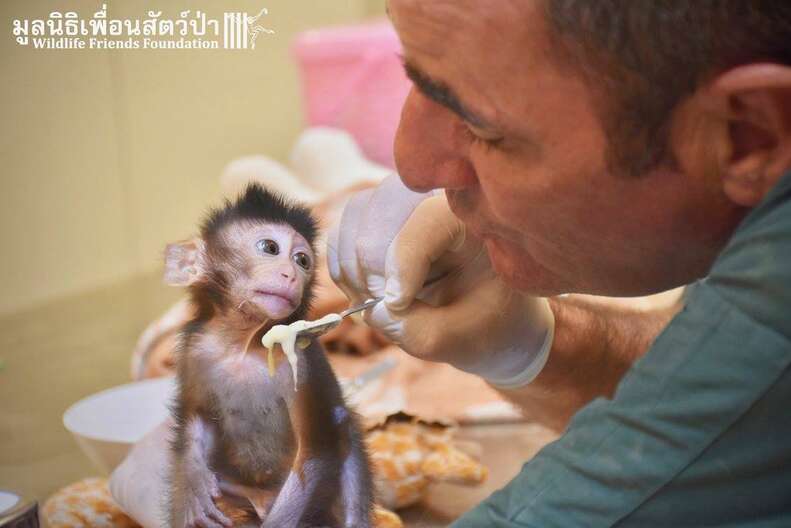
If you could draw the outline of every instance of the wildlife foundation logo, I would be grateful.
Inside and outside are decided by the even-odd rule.
[[[62,12],[52,11],[46,19],[14,19],[12,23],[12,33],[19,45],[40,49],[255,49],[256,41],[261,34],[273,34],[274,30],[268,28],[258,22],[269,13],[266,8],[261,9],[254,17],[245,12],[224,12],[222,19],[210,18],[201,10],[185,10],[172,17],[164,16],[162,11],[148,11],[146,18],[120,19],[108,17],[107,3],[87,20],[74,11]]]

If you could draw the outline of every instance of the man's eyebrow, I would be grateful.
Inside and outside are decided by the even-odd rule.
[[[448,86],[441,82],[433,80],[414,65],[404,59],[403,64],[407,77],[411,80],[424,96],[452,111],[465,121],[473,126],[484,129],[492,128],[485,120],[472,112],[463,104],[452,90]]]

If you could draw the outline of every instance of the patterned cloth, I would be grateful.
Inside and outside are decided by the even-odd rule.
[[[141,528],[138,524],[121,510],[111,497],[108,487],[108,481],[103,478],[94,477],[82,480],[65,487],[54,494],[47,500],[42,509],[43,516],[50,528]],[[402,528],[403,524],[396,514],[377,505],[374,511],[374,528]]]
[[[65,487],[54,494],[43,505],[42,514],[50,528],[137,528],[138,524],[125,514],[116,504],[110,494],[106,479],[100,478],[87,478]]]
[[[420,500],[431,483],[442,481],[465,485],[476,485],[482,483],[488,475],[488,470],[469,455],[454,445],[453,438],[455,428],[438,423],[428,424],[402,413],[388,418],[385,423],[368,432],[366,439],[375,477],[379,501],[388,508],[397,509],[412,505]]]

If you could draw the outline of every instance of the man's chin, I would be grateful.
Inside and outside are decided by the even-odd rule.
[[[513,246],[510,242],[497,238],[488,238],[484,239],[486,248],[492,267],[496,273],[504,282],[522,292],[527,294],[546,297],[564,293],[560,287],[546,270],[535,262],[531,256],[522,250]]]

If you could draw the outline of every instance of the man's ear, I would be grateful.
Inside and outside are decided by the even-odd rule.
[[[166,284],[174,286],[187,286],[194,283],[205,275],[205,244],[201,238],[196,238],[169,244],[165,248],[165,265],[164,280]]]
[[[730,200],[741,206],[752,207],[758,204],[784,173],[791,170],[791,66],[766,63],[740,66],[724,72],[711,83],[713,95],[726,101],[727,111],[728,136],[730,143],[730,154],[722,168],[723,188]]]

